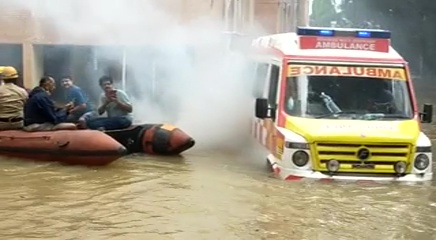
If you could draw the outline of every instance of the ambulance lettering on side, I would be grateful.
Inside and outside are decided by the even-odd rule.
[[[278,176],[286,180],[307,179],[393,181],[430,181],[433,175],[431,141],[421,130],[421,123],[430,123],[432,119],[433,106],[425,103],[423,113],[419,112],[408,65],[406,61],[390,46],[390,32],[382,30],[340,29],[298,28],[296,33],[279,34],[261,37],[253,41],[254,50],[253,58],[255,79],[253,89],[255,108],[253,127],[253,136],[270,151],[266,161]]]

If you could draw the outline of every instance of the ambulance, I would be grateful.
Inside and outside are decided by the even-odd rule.
[[[421,123],[432,123],[433,105],[424,104],[422,113],[419,111],[408,64],[390,45],[391,32],[386,30],[351,29],[299,27],[295,33],[286,33],[259,37],[252,41],[253,50],[250,59],[255,65],[253,86],[254,108],[253,135],[268,151],[267,162],[272,171],[284,180],[319,179],[329,180],[404,181],[409,182],[430,181],[433,177],[431,140],[421,131]]]

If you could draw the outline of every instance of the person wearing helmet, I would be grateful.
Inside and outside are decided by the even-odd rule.
[[[0,66],[0,73],[2,73],[4,68],[6,67],[4,66]],[[0,85],[3,85],[4,83],[2,79],[1,78],[0,76]]]
[[[27,101],[28,95],[27,91],[23,88],[16,85],[19,77],[17,70],[13,67],[9,66],[0,67],[0,76],[3,83],[0,87],[0,130],[8,130],[19,129],[23,128],[23,110],[25,102]]]

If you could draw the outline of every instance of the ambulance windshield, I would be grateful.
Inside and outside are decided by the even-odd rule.
[[[289,76],[287,79],[287,84],[285,104],[284,108],[289,115],[293,116],[313,118],[344,118],[368,120],[390,120],[413,119],[413,112],[406,79],[387,78],[360,76],[307,75],[301,73],[296,76]]]

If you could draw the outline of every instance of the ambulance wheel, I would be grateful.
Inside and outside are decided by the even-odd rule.
[[[268,159],[266,159],[266,170],[269,172],[274,172],[272,165]]]

